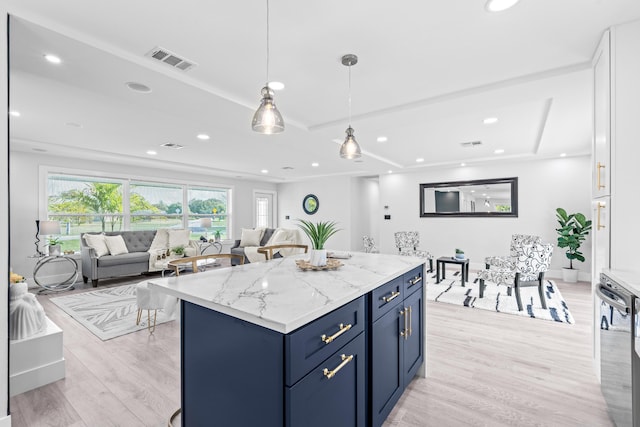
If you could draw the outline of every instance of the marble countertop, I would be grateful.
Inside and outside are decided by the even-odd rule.
[[[640,272],[634,271],[627,271],[611,269],[605,269],[601,271],[612,279],[617,282],[623,287],[640,298]]]
[[[340,260],[344,265],[336,270],[312,271],[303,271],[296,266],[295,259],[309,259],[307,254],[225,268],[214,269],[199,273],[167,278],[149,279],[150,286],[168,294],[213,310],[283,333],[288,333],[328,313],[424,263],[425,259],[395,255],[362,253],[354,252],[351,258]]]

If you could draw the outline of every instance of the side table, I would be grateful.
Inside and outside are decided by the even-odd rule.
[[[445,271],[445,264],[449,263],[452,264],[457,264],[461,266],[461,282],[463,287],[468,280],[469,272],[469,258],[462,259],[458,259],[454,257],[441,257],[437,259],[436,272],[436,283],[440,283],[441,280],[445,279],[446,272]],[[442,272],[442,278],[440,277]]]
[[[217,253],[221,253],[222,251],[222,245],[223,244],[218,241],[213,241],[215,242],[202,242],[200,245],[200,254],[198,255],[204,255],[209,251],[213,250],[217,250],[216,254]]]
[[[39,258],[34,268],[33,275],[34,282],[43,289],[40,291],[63,291],[72,289],[78,277],[78,266],[76,260],[70,256],[62,255],[53,255]],[[44,277],[41,270],[46,266],[52,267],[57,264],[63,270],[62,274],[62,279],[56,279],[56,281],[49,283],[44,282]]]

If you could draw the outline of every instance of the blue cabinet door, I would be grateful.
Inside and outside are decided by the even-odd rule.
[[[391,411],[403,392],[403,377],[401,368],[403,359],[403,345],[400,333],[404,328],[404,319],[401,313],[403,307],[399,300],[396,305],[383,316],[373,323],[371,335],[370,380],[371,394],[371,414],[373,426],[381,426]]]
[[[424,316],[423,297],[422,287],[403,301],[404,308],[407,319],[408,331],[402,339],[404,347],[403,362],[403,382],[405,389],[415,375],[424,360],[423,323]]]
[[[314,369],[293,386],[285,388],[286,427],[365,427],[366,423],[365,354],[365,334],[361,333]]]

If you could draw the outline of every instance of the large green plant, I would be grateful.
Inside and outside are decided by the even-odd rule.
[[[556,208],[556,215],[560,228],[555,229],[558,233],[558,247],[562,248],[566,248],[566,257],[570,260],[569,268],[573,270],[573,259],[582,262],[586,261],[583,253],[579,251],[580,247],[588,235],[591,228],[592,221],[587,219],[583,214],[579,213],[569,214],[562,208]]]
[[[313,249],[324,249],[324,245],[329,238],[340,230],[337,227],[337,223],[332,221],[313,223],[309,221],[299,219],[300,224],[298,225],[310,239],[312,243]]]

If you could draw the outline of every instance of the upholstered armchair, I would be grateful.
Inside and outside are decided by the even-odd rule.
[[[500,285],[504,285],[508,286],[508,295],[511,295],[511,287],[515,289],[516,298],[519,312],[523,310],[520,291],[521,287],[533,286],[537,286],[542,307],[547,309],[544,293],[544,277],[545,273],[549,268],[553,251],[553,244],[548,244],[535,243],[516,246],[515,250],[516,254],[508,261],[514,269],[487,268],[478,272],[479,286],[479,295],[481,299],[484,293],[485,281],[489,281]]]
[[[502,269],[508,269],[513,270],[514,266],[512,262],[513,257],[517,256],[516,248],[522,245],[541,243],[541,237],[533,235],[513,234],[511,239],[510,252],[510,256],[491,256],[485,258],[485,262],[486,268],[495,267]]]
[[[415,231],[403,231],[394,233],[395,243],[400,255],[424,258],[429,259],[429,272],[433,272],[433,256],[427,251],[418,249],[420,243],[419,232]]]

